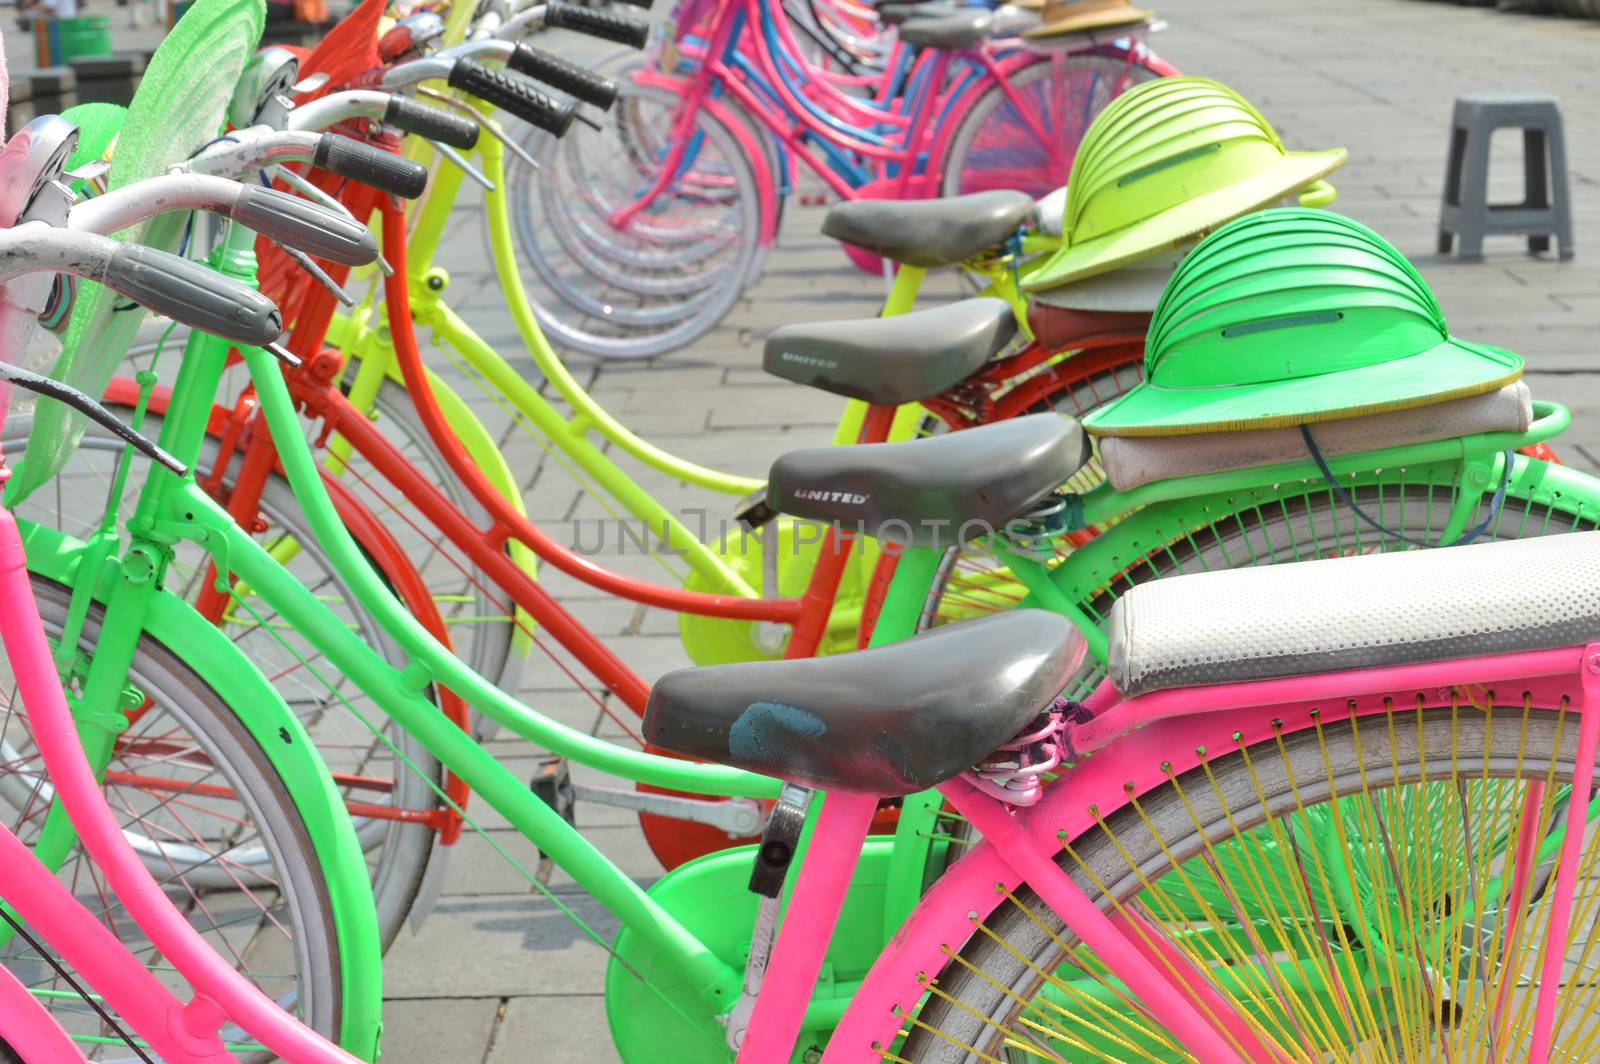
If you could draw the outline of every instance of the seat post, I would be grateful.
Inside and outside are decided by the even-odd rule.
[[[865,444],[887,442],[896,414],[897,407],[874,404],[869,404],[856,442]]]
[[[786,1060],[790,1056],[846,894],[878,804],[876,795],[833,791],[822,794],[821,807],[804,862],[800,863],[795,884],[737,1060],[741,1064]]]

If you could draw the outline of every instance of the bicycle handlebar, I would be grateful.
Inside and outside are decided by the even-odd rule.
[[[315,132],[295,130],[275,130],[268,126],[262,125],[233,132],[204,148],[183,164],[182,169],[194,174],[208,175],[236,180],[272,165],[289,162],[309,162],[315,152],[319,135]]]
[[[154,215],[170,211],[201,209],[223,214],[276,241],[326,259],[350,265],[363,265],[377,258],[377,243],[371,232],[353,220],[285,193],[206,174],[179,173],[159,176],[134,183],[74,206],[68,215],[67,228],[79,232],[102,235],[124,229]]]
[[[260,346],[273,342],[283,331],[282,315],[271,299],[198,263],[141,245],[122,243],[97,233],[52,227],[42,223],[30,223],[0,232],[0,284],[31,273],[67,273],[102,283],[151,310],[236,343]]]
[[[272,300],[253,289],[230,281],[202,264],[140,245],[120,243],[99,280],[136,302],[166,316],[237,343],[259,346],[274,342],[283,332],[282,315]]]
[[[507,62],[508,68],[550,85],[576,98],[608,111],[616,100],[619,88],[616,82],[559,57],[520,42],[514,48]]]
[[[402,130],[457,149],[468,150],[476,146],[479,134],[479,126],[471,120],[438,108],[431,107],[399,95],[391,95],[382,121]]]
[[[358,89],[336,92],[294,108],[287,117],[290,130],[323,130],[356,117],[383,122],[455,148],[468,149],[476,146],[479,126],[473,121],[392,93],[369,89]]]
[[[545,5],[544,26],[548,28],[562,28],[641,49],[649,38],[649,24],[645,19],[610,11],[584,7],[559,0],[551,0]]]
[[[463,90],[559,137],[570,127],[576,108],[575,104],[560,102],[539,90],[532,82],[510,73],[492,69],[471,59],[458,59],[452,65],[448,80],[451,86]]]
[[[426,168],[415,162],[348,137],[329,133],[322,135],[312,160],[315,166],[404,198],[413,199],[422,194],[426,187],[428,174]]]

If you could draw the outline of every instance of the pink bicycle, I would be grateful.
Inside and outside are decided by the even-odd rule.
[[[780,227],[784,204],[804,170],[839,198],[918,199],[1015,188],[1039,197],[1064,185],[1083,132],[1103,107],[1133,84],[1176,71],[1145,46],[1146,27],[1059,39],[1045,50],[1013,40],[990,40],[993,16],[982,7],[902,26],[884,73],[855,87],[810,62],[777,0],[690,0],[673,13],[674,36],[658,46],[651,62],[616,75],[621,83],[613,120],[554,139],[538,133],[530,144],[542,166],[510,168],[518,243],[540,323],[559,346],[607,357],[646,357],[677,349],[712,328],[760,273]],[[878,257],[849,248],[856,265],[876,274],[884,268]],[[959,224],[966,206],[954,203],[947,224]]]

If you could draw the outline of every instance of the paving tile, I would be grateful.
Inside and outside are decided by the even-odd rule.
[[[399,936],[385,964],[385,993],[392,997],[508,997],[532,994],[600,993],[607,953],[545,896],[520,894],[442,898],[419,934]],[[607,942],[616,931],[616,921],[585,894],[563,894],[560,900],[585,920]]]
[[[502,1022],[501,1015],[505,1006],[500,998],[432,998],[410,999],[389,997],[385,1001],[383,1017],[382,1060],[387,1064],[437,1064],[444,1061],[476,1063],[482,1059],[486,1047]]]
[[[532,1060],[545,1064],[604,1064],[618,1059],[606,1028],[603,996],[563,995],[547,997],[521,997],[511,999],[506,1007],[505,1018],[496,1034],[486,1064],[523,1064]]]

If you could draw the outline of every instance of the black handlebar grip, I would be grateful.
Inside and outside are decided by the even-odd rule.
[[[653,0],[616,0],[616,2],[623,3],[635,7],[647,10],[651,8]]]
[[[271,299],[200,264],[144,246],[124,243],[113,253],[102,280],[108,286],[148,308],[190,326],[240,344],[259,346],[275,341],[283,333],[283,318]]]
[[[611,11],[584,7],[558,0],[549,0],[546,8],[545,27],[567,29],[641,49],[649,38],[649,23],[644,19]]]
[[[394,154],[344,136],[328,133],[320,138],[313,156],[312,165],[409,200],[420,196],[426,187],[427,170],[419,164]]]
[[[348,265],[364,265],[375,260],[378,252],[375,237],[366,227],[309,201],[276,190],[255,186],[244,186],[231,216],[248,228],[279,242],[317,257]]]
[[[448,83],[559,137],[565,134],[573,119],[576,104],[558,101],[541,91],[532,83],[506,71],[493,69],[469,59],[458,59],[449,73]]]
[[[479,126],[471,120],[438,108],[429,106],[399,95],[390,98],[383,121],[402,130],[457,149],[468,150],[477,145]]]
[[[560,90],[582,101],[603,109],[609,109],[615,102],[619,89],[616,81],[594,73],[583,67],[551,54],[524,44],[518,44],[507,62],[509,68]]]

